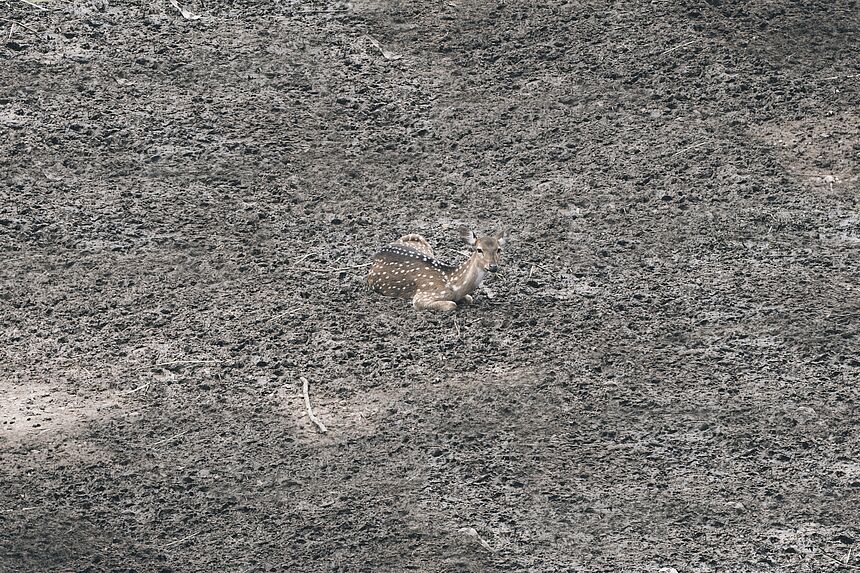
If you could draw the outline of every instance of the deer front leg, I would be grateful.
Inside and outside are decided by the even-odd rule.
[[[416,296],[413,300],[413,305],[416,310],[433,310],[447,312],[455,310],[457,306],[456,302],[445,300],[433,300],[426,297]]]

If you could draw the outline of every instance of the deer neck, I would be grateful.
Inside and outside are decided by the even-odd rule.
[[[486,275],[486,271],[479,266],[477,253],[473,253],[469,259],[457,267],[451,275],[450,281],[450,287],[454,292],[456,298],[459,299],[470,293],[480,285]]]

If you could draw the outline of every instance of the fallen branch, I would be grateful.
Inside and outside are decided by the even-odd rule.
[[[303,387],[303,394],[307,412],[310,419],[319,429],[320,432],[325,433],[327,432],[327,428],[313,413],[308,392],[309,384],[308,380],[304,377],[300,377]]]

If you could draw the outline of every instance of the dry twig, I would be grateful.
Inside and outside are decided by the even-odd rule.
[[[696,39],[690,40],[682,43],[672,48],[666,50],[659,55],[661,56],[670,53],[674,51],[685,47],[699,41],[697,37]]]
[[[0,18],[2,20],[13,24],[13,28],[15,24],[30,31],[40,37],[40,32],[32,27],[28,25],[18,21],[12,19],[6,18]],[[10,32],[10,38],[11,36],[11,30]]]
[[[198,531],[180,539],[173,541],[162,546],[161,548],[164,549],[177,545],[185,541],[194,537],[201,532]]]
[[[174,361],[156,363],[153,367],[160,367],[172,365],[185,364],[209,364],[220,363],[220,360],[178,360]]]
[[[43,11],[49,11],[48,9],[35,3],[31,2],[27,0],[19,0],[23,3]]]
[[[181,13],[182,17],[189,20],[197,20],[201,18],[201,16],[183,8],[178,4],[178,0],[169,0],[170,4]]]
[[[297,312],[298,308],[292,308],[288,310],[272,317],[267,320],[271,321],[275,321],[292,314],[296,312]]]
[[[180,432],[171,436],[155,442],[151,444],[151,447],[154,447],[163,443],[165,443],[182,436],[188,433],[189,430],[185,430],[187,431]]]
[[[379,50],[385,59],[390,60],[397,60],[403,57],[402,55],[387,51],[383,48],[379,41],[372,37],[368,35],[364,36]]]
[[[347,8],[340,9],[327,9],[309,10],[305,10],[297,11],[298,14],[307,14],[330,13],[340,13],[347,12],[351,9]]]
[[[689,151],[707,144],[707,141],[702,141],[687,147],[670,155],[669,157],[672,158],[678,155],[680,155]]]
[[[287,270],[295,271],[299,271],[319,273],[328,273],[339,272],[357,268],[360,268],[370,266],[371,263],[363,263],[365,264],[354,265],[345,267],[331,268],[320,268],[298,267],[287,267]]]
[[[312,410],[308,391],[309,387],[309,383],[307,379],[303,377],[300,377],[303,387],[303,394],[307,412],[310,419],[319,429],[323,433],[327,433],[327,428],[314,414]]]
[[[310,252],[305,254],[294,261],[293,262],[294,265],[304,261],[305,260],[310,257],[313,256],[317,255],[317,253]]]
[[[129,391],[123,393],[127,395],[135,393],[139,391],[140,390],[148,388],[151,384],[152,381],[150,381],[137,387]]]
[[[844,567],[848,567],[854,569],[860,569],[857,565],[849,564],[850,556],[850,550],[847,558],[844,562],[838,559],[823,549],[819,549],[820,552],[827,557],[832,560],[836,563]]]
[[[466,527],[459,529],[459,532],[475,538],[486,549],[491,552],[495,552],[495,551],[486,540],[483,539],[474,528],[469,527]]]

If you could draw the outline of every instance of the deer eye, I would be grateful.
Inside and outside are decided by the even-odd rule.
[[[483,254],[483,250],[482,248],[478,248],[476,249],[479,254]]]

